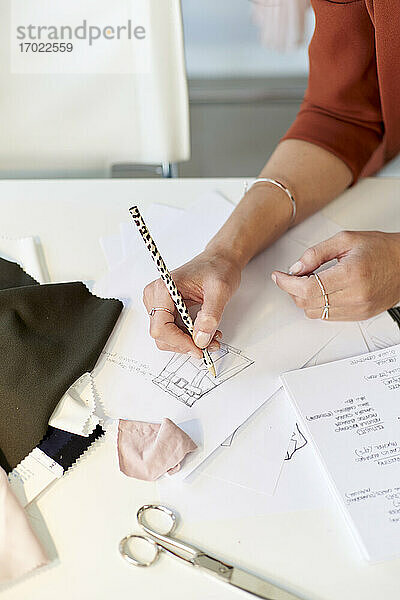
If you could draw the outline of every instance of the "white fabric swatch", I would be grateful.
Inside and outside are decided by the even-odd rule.
[[[59,402],[49,421],[49,425],[68,432],[83,436],[89,436],[99,422],[99,418],[94,414],[96,407],[92,378],[90,373],[85,373],[67,390]]]
[[[0,235],[0,257],[10,261],[18,263],[23,269],[27,273],[39,283],[45,283],[50,282],[50,276],[44,258],[39,239],[32,236],[20,238],[10,238],[4,235]]]

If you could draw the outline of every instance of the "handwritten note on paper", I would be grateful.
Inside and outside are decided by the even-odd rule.
[[[353,358],[284,374],[282,378],[285,388],[292,400],[321,460],[324,470],[343,509],[348,523],[366,558],[373,562],[400,556],[400,345],[391,347]]]

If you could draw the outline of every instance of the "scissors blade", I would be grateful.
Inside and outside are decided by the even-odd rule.
[[[292,594],[279,587],[274,584],[247,572],[239,568],[233,567],[229,581],[230,584],[265,600],[300,600],[300,597]]]

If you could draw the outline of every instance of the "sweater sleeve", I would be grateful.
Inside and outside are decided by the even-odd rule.
[[[296,119],[282,139],[299,139],[316,144],[331,152],[343,160],[352,171],[354,183],[374,152],[382,142],[384,133],[377,74],[375,46],[374,28],[367,10],[364,0],[343,0],[334,2],[330,0],[312,0],[316,21],[315,31],[309,49],[309,62],[310,66],[308,85],[304,99]]]

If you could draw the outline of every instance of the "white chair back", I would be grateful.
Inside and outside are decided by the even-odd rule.
[[[145,0],[148,17],[147,57],[149,64],[143,73],[137,72],[123,72],[55,73],[12,72],[12,51],[3,43],[4,54],[0,57],[0,177],[100,177],[109,175],[111,166],[117,163],[151,163],[180,162],[188,159],[190,153],[188,100],[180,4],[179,0]],[[10,25],[14,36],[17,24],[12,13],[12,3],[16,0],[3,0],[0,5],[0,31],[3,41],[10,38]],[[108,12],[115,1],[97,0],[99,19],[102,4]],[[129,3],[131,15],[135,16],[135,4],[144,0],[123,0]],[[26,0],[33,6],[36,2],[39,8],[42,0]],[[78,4],[77,0],[62,1],[64,5]],[[53,0],[55,7],[60,6],[59,0]],[[82,18],[87,17],[82,8]],[[103,60],[100,52],[97,60]]]

